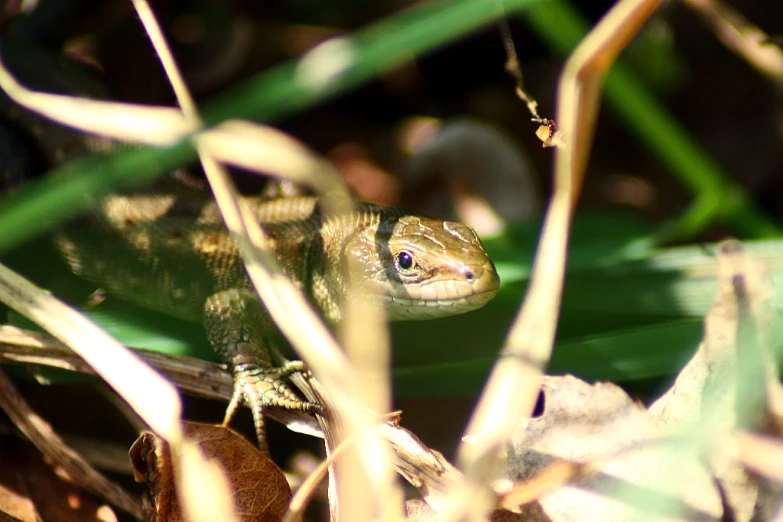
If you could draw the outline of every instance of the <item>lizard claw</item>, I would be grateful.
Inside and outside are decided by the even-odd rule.
[[[301,361],[296,361],[283,367],[250,367],[236,368],[234,375],[234,392],[222,425],[227,426],[239,406],[244,403],[250,406],[253,416],[255,430],[260,449],[268,454],[264,414],[264,409],[272,407],[283,408],[289,410],[317,413],[323,413],[323,409],[320,405],[300,399],[283,380],[283,378],[303,368]]]

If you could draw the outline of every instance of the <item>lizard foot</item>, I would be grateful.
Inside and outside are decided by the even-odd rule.
[[[228,424],[239,406],[245,402],[252,411],[259,445],[262,450],[267,450],[263,412],[266,408],[275,407],[308,412],[320,413],[323,409],[318,405],[300,399],[283,380],[294,372],[309,374],[301,361],[290,362],[280,367],[274,365],[267,344],[274,326],[264,307],[251,291],[243,289],[231,289],[214,294],[206,300],[204,312],[204,323],[209,339],[220,358],[231,367],[234,375],[234,392],[224,420],[224,425]]]
[[[234,375],[234,392],[223,422],[224,427],[228,425],[239,406],[244,403],[251,407],[258,444],[261,450],[268,453],[264,414],[265,408],[276,407],[290,410],[317,413],[322,413],[322,406],[300,399],[283,380],[283,378],[304,368],[300,360],[281,367],[246,367],[236,371]]]

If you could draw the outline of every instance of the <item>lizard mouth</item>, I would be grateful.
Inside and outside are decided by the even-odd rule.
[[[426,300],[387,296],[389,319],[394,321],[411,320],[424,320],[442,317],[446,317],[468,312],[481,308],[495,296],[498,291],[486,291],[465,297],[447,300]]]
[[[495,297],[499,289],[500,280],[492,262],[488,260],[485,264],[470,270],[463,268],[456,272],[458,276],[441,277],[422,284],[399,287],[385,295],[390,320],[423,320],[460,314],[472,311],[482,307]]]

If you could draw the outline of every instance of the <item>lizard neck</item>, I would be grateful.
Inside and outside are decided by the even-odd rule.
[[[366,299],[372,297],[359,290],[348,292],[348,270],[353,270],[355,281],[360,283],[371,269],[381,263],[381,255],[375,245],[375,238],[380,230],[393,228],[395,220],[401,213],[396,209],[365,203],[357,203],[356,210],[348,216],[324,220],[314,208],[309,217],[301,222],[292,234],[291,224],[285,224],[285,237],[277,236],[276,251],[281,267],[310,297],[328,321],[335,324],[343,318],[343,303],[350,293],[351,299]],[[275,235],[275,231],[267,226],[270,237]],[[369,237],[374,239],[371,246],[365,239]]]

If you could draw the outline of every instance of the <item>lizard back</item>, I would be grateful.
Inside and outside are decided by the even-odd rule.
[[[102,201],[100,210],[78,219],[60,231],[56,237],[56,244],[75,273],[100,285],[110,294],[138,305],[188,320],[202,320],[205,299],[217,292],[232,288],[251,288],[237,246],[225,227],[215,202],[205,193],[183,189],[170,191],[108,196]],[[379,224],[382,219],[400,213],[396,209],[363,203],[351,217],[335,222],[324,222],[313,197],[302,196],[271,199],[252,197],[244,198],[264,230],[281,267],[331,320],[339,319],[338,303],[345,291],[341,268],[342,247],[355,230]]]

